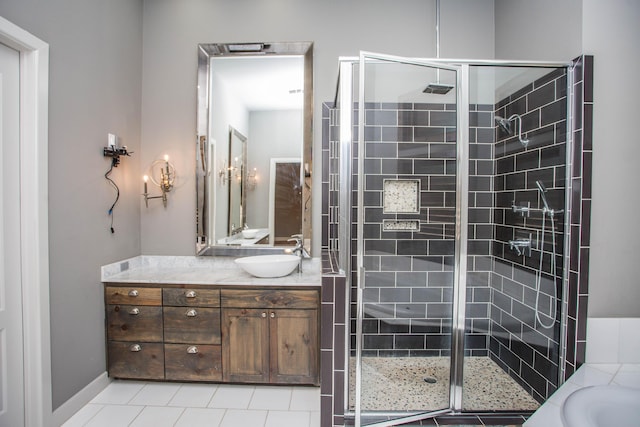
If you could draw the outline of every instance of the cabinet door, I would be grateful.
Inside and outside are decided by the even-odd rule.
[[[267,310],[257,309],[242,309],[226,308],[222,310],[223,362],[223,377],[224,381],[255,383],[265,383],[269,381],[269,326]]]
[[[317,334],[318,316],[318,310],[279,309],[269,311],[270,334],[270,359],[271,383],[318,384],[318,338]]]

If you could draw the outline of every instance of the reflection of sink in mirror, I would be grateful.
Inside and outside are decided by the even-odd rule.
[[[281,255],[263,255],[239,258],[235,259],[235,263],[248,273],[256,277],[267,278],[282,277],[288,275],[296,269],[300,260],[299,256],[283,254]]]
[[[242,232],[242,237],[245,239],[252,239],[256,238],[257,235],[260,230],[258,229],[243,229]]]

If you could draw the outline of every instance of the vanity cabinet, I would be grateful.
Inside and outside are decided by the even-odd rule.
[[[108,369],[111,376],[122,378],[153,379],[164,379],[164,356],[163,343],[162,298],[161,289],[129,287],[116,287],[106,286],[105,291],[107,313],[106,317],[107,327]]]
[[[261,289],[223,289],[221,292],[224,380],[234,382],[285,384],[318,384],[318,312],[319,296],[316,290]]]
[[[162,288],[163,298],[165,376],[166,380],[183,380],[218,381],[222,379],[220,313],[220,291],[216,289]]]
[[[105,286],[108,364],[109,376],[117,378],[163,380],[289,384],[319,384],[319,290],[235,286],[146,284],[139,286],[112,283]]]

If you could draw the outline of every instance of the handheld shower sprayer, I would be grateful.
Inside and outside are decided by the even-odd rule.
[[[537,179],[536,184],[540,192],[540,193],[545,210],[549,212],[551,211],[546,197],[545,194],[548,191],[542,182],[543,181],[538,180]]]

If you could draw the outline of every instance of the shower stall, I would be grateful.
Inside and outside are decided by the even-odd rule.
[[[445,414],[526,412],[535,410],[559,385],[565,376],[568,264],[570,237],[574,63],[439,60],[422,60],[362,52],[359,58],[341,58],[337,95],[329,110],[328,135],[328,250],[347,279],[344,401],[345,417],[357,425],[391,426]],[[432,91],[429,87],[448,87],[447,91]]]

